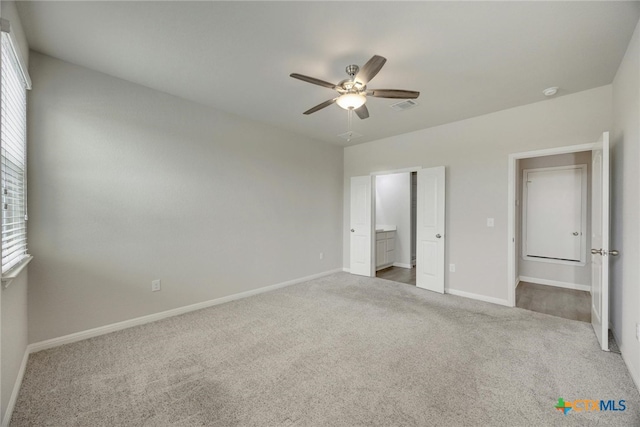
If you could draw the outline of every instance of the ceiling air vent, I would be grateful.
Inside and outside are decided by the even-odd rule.
[[[418,105],[418,104],[415,100],[407,99],[390,105],[391,108],[396,111],[403,111],[414,107]]]

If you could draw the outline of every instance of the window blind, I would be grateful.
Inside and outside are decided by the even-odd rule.
[[[2,273],[5,273],[18,264],[27,256],[27,242],[26,223],[27,217],[26,182],[26,83],[23,77],[19,62],[8,33],[3,31],[1,36],[0,115],[0,180],[2,201],[1,262]]]

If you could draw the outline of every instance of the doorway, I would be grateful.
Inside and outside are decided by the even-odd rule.
[[[376,175],[375,180],[375,243],[376,277],[416,286],[416,270],[415,265],[416,239],[417,177],[417,171]]]
[[[517,262],[516,307],[569,319],[590,322],[591,256],[589,249],[591,244],[590,210],[591,194],[591,150],[517,159],[516,238]]]
[[[591,248],[586,247],[590,256],[591,276],[590,292],[591,300],[591,324],[602,350],[608,351],[609,299],[609,257],[618,255],[618,251],[609,248],[609,175],[609,154],[610,148],[608,132],[603,132],[599,140],[593,143],[513,154],[509,154],[508,171],[508,275],[507,288],[509,305],[516,306],[516,287],[523,278],[520,274],[518,260],[520,242],[518,231],[518,160],[586,151],[591,151],[591,202],[590,211],[591,215],[590,228]]]
[[[385,172],[375,172],[367,176],[355,176],[350,179],[350,227],[349,231],[350,255],[350,273],[375,278],[377,260],[389,263],[386,252],[395,251],[395,241],[388,233],[396,230],[384,228],[377,230],[381,233],[376,241],[376,225],[395,225],[378,223],[375,218],[376,176],[407,172],[417,172],[416,194],[415,249],[416,287],[444,294],[445,230],[445,166],[428,168],[414,168]],[[384,252],[378,250],[378,256],[384,255],[384,259],[376,260],[376,245],[384,246]],[[412,267],[410,260],[408,267]]]

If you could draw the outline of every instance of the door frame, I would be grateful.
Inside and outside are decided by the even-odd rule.
[[[508,293],[507,300],[510,307],[515,307],[515,290],[517,283],[516,271],[517,249],[515,238],[517,233],[516,226],[516,198],[518,189],[516,188],[517,176],[517,160],[529,158],[588,151],[592,151],[596,143],[575,145],[508,154],[508,223],[507,244],[508,252],[507,285]]]

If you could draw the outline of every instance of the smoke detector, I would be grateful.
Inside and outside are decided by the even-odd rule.
[[[544,90],[543,89],[543,94],[548,97],[554,96],[558,91],[559,88],[557,87],[551,87]]]

